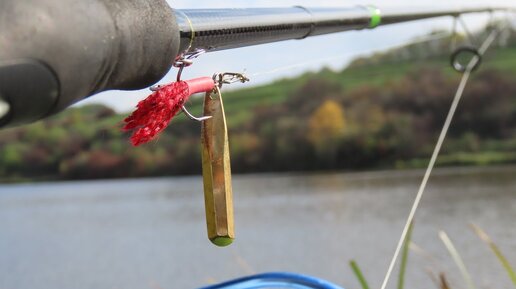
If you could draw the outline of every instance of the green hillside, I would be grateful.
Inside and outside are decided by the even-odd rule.
[[[437,42],[421,43],[357,59],[348,68],[338,72],[323,70],[317,73],[308,73],[296,78],[280,80],[268,85],[227,92],[224,97],[230,132],[233,171],[237,173],[280,171],[345,170],[421,167],[426,164],[461,76],[448,66],[449,40],[445,39]],[[121,132],[121,123],[125,116],[116,114],[110,109],[101,105],[69,109],[58,115],[28,126],[0,131],[0,178],[13,181],[28,180],[136,177],[200,173],[200,125],[181,116],[173,120],[170,126],[157,140],[138,148],[131,147],[128,141],[129,134]],[[516,38],[513,33],[504,46],[493,49],[486,55],[481,68],[473,77],[444,147],[438,165],[484,165],[516,162]],[[197,99],[188,106],[197,116],[201,110],[201,100]]]
[[[384,52],[371,57],[365,57],[354,61],[348,68],[338,72],[326,70],[315,73],[308,73],[294,79],[284,79],[268,85],[224,93],[226,110],[232,114],[231,124],[236,125],[241,122],[249,120],[250,116],[247,112],[259,105],[276,105],[284,103],[295,90],[315,77],[322,78],[329,84],[337,85],[347,90],[366,85],[370,86],[381,87],[389,83],[400,79],[409,74],[416,73],[423,69],[432,67],[440,70],[448,76],[458,80],[460,76],[449,66],[449,40],[445,40],[439,45],[443,48],[438,55],[431,55],[424,59],[414,57],[407,60],[396,60],[388,59],[392,52]],[[495,70],[508,75],[516,75],[516,48],[512,45],[508,47],[499,47],[488,52],[483,61],[482,70]],[[199,114],[202,110],[200,101],[194,103],[193,111]],[[368,62],[363,59],[371,60],[377,58],[381,59]],[[416,46],[425,46],[428,44],[424,43]]]

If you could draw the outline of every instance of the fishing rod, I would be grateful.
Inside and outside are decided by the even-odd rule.
[[[417,20],[446,16],[458,17],[462,14],[492,12],[500,9],[492,8],[458,9],[454,10],[425,9],[418,11],[410,11],[398,9],[390,9],[382,10],[373,6],[359,6],[348,8],[310,8],[298,6],[289,8],[218,9],[180,10],[175,11],[180,33],[180,52],[203,50],[207,52],[221,50],[294,39],[304,39],[308,37],[353,30],[372,29],[382,25],[394,24]]]
[[[288,8],[219,9],[196,9],[180,10],[169,7],[165,0],[93,0],[89,1],[59,0],[2,0],[0,12],[0,126],[12,126],[32,122],[56,113],[89,96],[107,90],[134,90],[148,87],[164,77],[177,57],[195,53],[230,49],[291,39],[302,39],[314,36],[352,30],[371,29],[379,26],[435,17],[448,16],[456,17],[466,13],[480,13],[505,10],[502,8],[451,9],[447,10],[425,9],[416,11],[382,10],[372,6],[360,6],[349,8],[308,8],[299,6]]]

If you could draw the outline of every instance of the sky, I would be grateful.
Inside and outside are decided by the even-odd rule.
[[[416,37],[437,29],[452,29],[452,17],[443,17],[438,19],[425,20],[379,27],[373,30],[353,31],[324,36],[319,36],[302,40],[295,40],[224,51],[210,53],[203,55],[190,67],[186,69],[184,75],[184,79],[205,76],[210,76],[214,73],[223,71],[236,72],[245,72],[252,80],[244,86],[263,85],[277,79],[299,75],[307,71],[317,71],[325,67],[336,70],[343,69],[353,58],[398,46],[411,41]],[[178,9],[211,8],[291,7],[297,5],[309,7],[351,7],[357,5],[372,4],[380,8],[416,8],[441,7],[447,8],[458,7],[516,7],[516,0],[431,0],[395,0],[371,1],[366,2],[355,0],[340,1],[332,0],[260,0],[254,1],[232,0],[196,0],[194,5],[192,0],[167,0],[171,7]],[[100,103],[110,106],[119,112],[127,112],[133,110],[137,103],[149,95],[149,89],[134,91],[110,91],[99,94],[82,101],[78,105]],[[482,27],[488,19],[488,14],[464,16],[464,20],[472,30]],[[168,83],[173,81],[177,72],[173,69],[158,83]],[[243,85],[232,85],[231,89],[238,89]]]

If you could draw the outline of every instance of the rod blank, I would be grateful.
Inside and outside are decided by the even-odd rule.
[[[176,10],[176,16],[179,26],[181,42],[180,47],[182,51],[200,49],[211,51],[235,48],[293,39],[301,39],[311,36],[332,33],[342,31],[368,28],[371,20],[371,13],[368,7],[342,8],[335,9],[327,8],[308,9],[303,7],[293,7],[291,8],[265,8],[243,9],[210,9],[188,10]]]
[[[175,10],[180,32],[180,52],[200,50],[213,51],[236,48],[293,39],[302,39],[308,37],[345,31],[373,28],[379,25],[392,24],[416,20],[445,16],[458,16],[466,13],[489,12],[502,9],[485,8],[445,10],[433,9],[427,9],[416,11],[387,10],[382,13],[376,8],[372,6],[360,6],[348,8],[307,8],[298,6],[289,8],[262,8],[240,9],[201,9]]]
[[[417,11],[406,10],[398,9],[388,9],[382,10],[382,25],[401,23],[411,21],[432,18],[447,16],[457,17],[463,14],[478,13],[492,12],[498,10],[507,10],[502,8],[471,8],[469,9],[424,9]]]

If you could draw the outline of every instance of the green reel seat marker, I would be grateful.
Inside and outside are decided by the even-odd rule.
[[[228,246],[233,243],[234,239],[233,239],[229,237],[217,237],[209,240],[215,245],[219,247],[224,247]]]
[[[374,6],[367,6],[371,14],[371,18],[369,26],[369,28],[374,28],[378,27],[381,23],[381,10]]]

